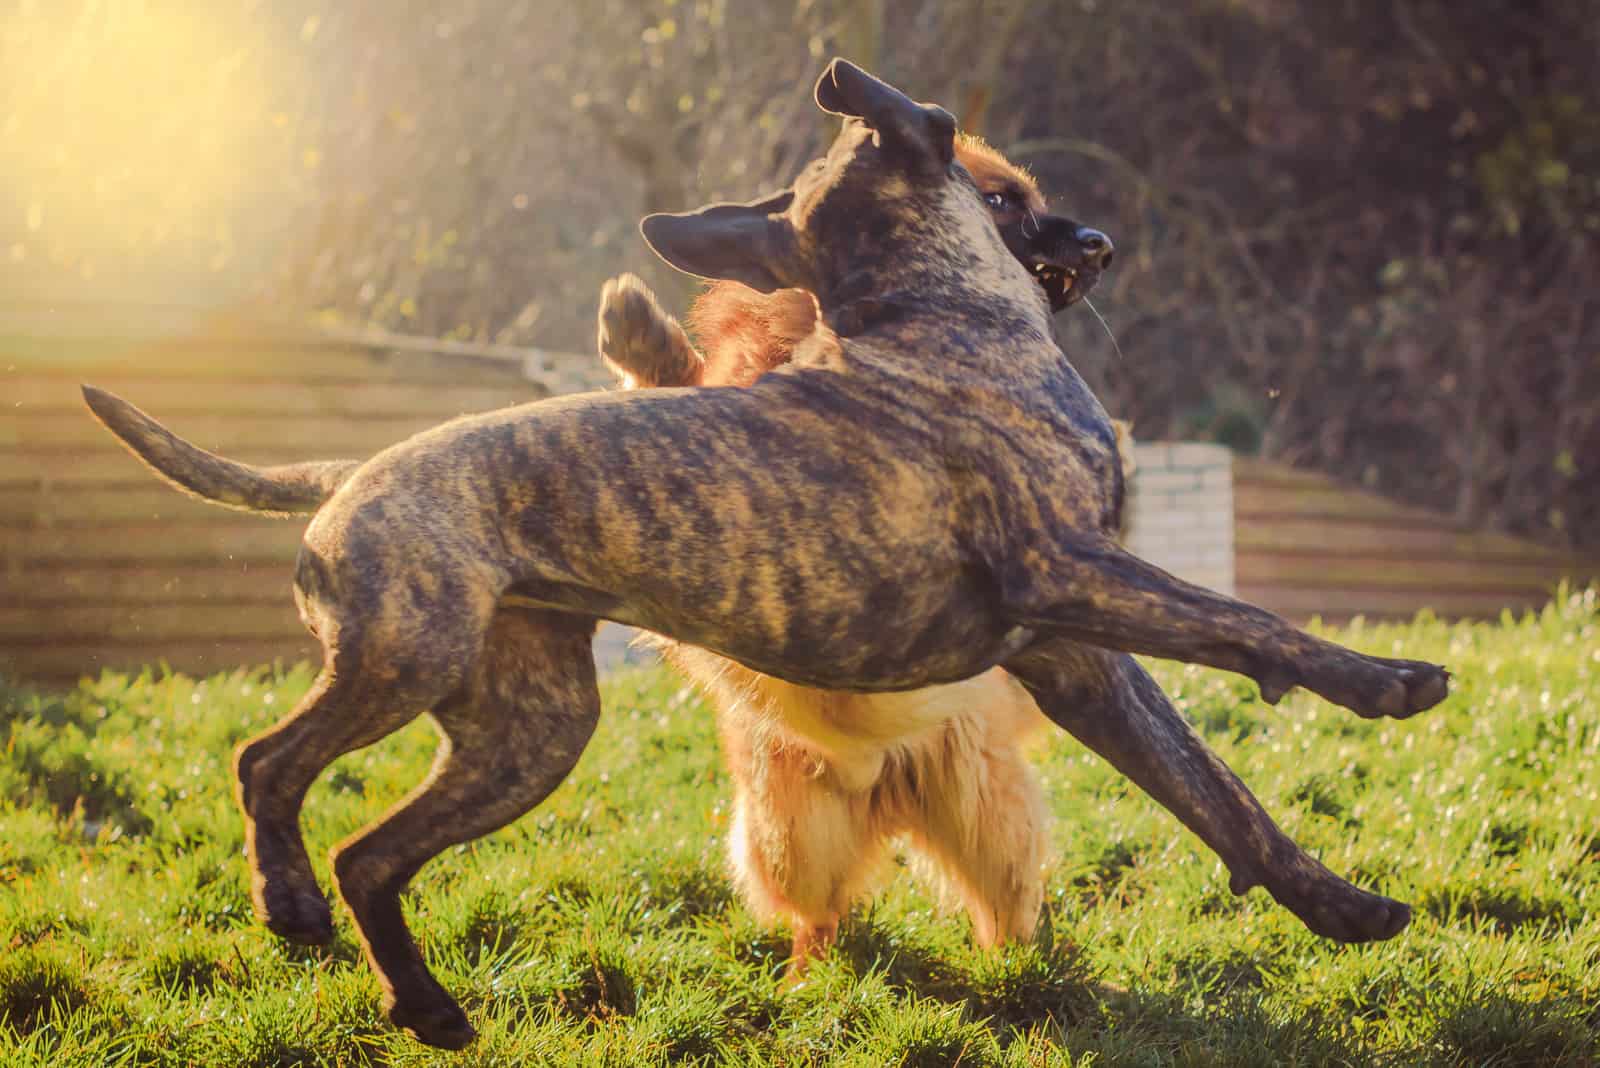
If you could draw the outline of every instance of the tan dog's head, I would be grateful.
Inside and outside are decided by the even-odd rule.
[[[1107,235],[1063,216],[1049,214],[1045,198],[1033,176],[977,137],[961,134],[956,139],[955,156],[972,175],[1008,249],[1033,273],[1049,297],[1053,311],[1060,311],[1085,297],[1112,262],[1114,248]]]
[[[905,310],[917,301],[937,300],[947,310],[982,305],[991,321],[996,315],[1034,317],[1045,311],[1045,293],[1004,240],[967,169],[957,162],[955,119],[941,107],[919,104],[845,60],[833,60],[814,90],[818,106],[846,119],[827,155],[808,166],[788,191],[748,204],[721,204],[678,215],[652,215],[640,227],[652,248],[676,268],[705,277],[736,280],[763,293],[790,287],[811,290],[825,313],[849,309],[838,321],[869,322],[881,311]]]
[[[958,133],[954,150],[956,161],[969,171],[1007,246],[1039,282],[1056,312],[1079,301],[1093,289],[1111,258],[1109,238],[1048,213],[1045,197],[1033,176],[977,137]],[[697,379],[686,378],[697,371],[680,368],[678,378],[661,378],[659,370],[649,376],[657,385],[693,380],[706,385],[747,385],[767,371],[790,360],[797,345],[814,333],[816,305],[810,293],[796,289],[760,294],[734,281],[715,281],[693,304],[685,321],[703,347],[705,364]],[[1061,243],[1062,226],[1082,238]],[[622,372],[626,382],[632,372]]]

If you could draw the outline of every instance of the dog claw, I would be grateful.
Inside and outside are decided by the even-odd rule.
[[[1402,665],[1398,678],[1387,688],[1379,708],[1380,714],[1393,718],[1407,718],[1434,706],[1448,695],[1449,671],[1436,665],[1414,661],[1390,661],[1385,663]]]
[[[1433,706],[1448,696],[1450,673],[1447,669],[1437,668],[1434,673],[1421,681],[1412,694],[1415,705],[1414,711],[1420,711]]]

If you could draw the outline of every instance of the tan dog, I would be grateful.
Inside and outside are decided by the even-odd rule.
[[[1169,576],[1115,544],[1122,482],[1110,420],[1049,334],[1049,302],[1004,244],[967,171],[954,163],[954,119],[837,59],[816,84],[818,106],[847,118],[835,144],[781,195],[644,220],[646,240],[678,268],[763,289],[803,288],[815,293],[823,319],[792,361],[744,389],[649,390],[565,397],[455,420],[394,445],[370,460],[258,468],[205,453],[118,398],[85,386],[90,409],[155,471],[195,494],[253,510],[310,511],[293,582],[302,618],[323,647],[324,669],[290,715],[239,748],[235,763],[257,914],[283,938],[325,943],[334,929],[297,821],[308,786],[338,756],[381,739],[426,711],[444,734],[431,775],[398,806],[336,848],[331,867],[395,1023],[434,1045],[459,1049],[475,1034],[464,1013],[429,970],[405,922],[400,893],[428,860],[526,814],[565,779],[600,717],[591,641],[596,619],[610,619],[691,643],[797,685],[871,694],[953,683],[1001,666],[1023,684],[1045,713],[1177,815],[1225,861],[1235,893],[1260,885],[1318,934],[1351,942],[1390,938],[1410,922],[1408,907],[1341,880],[1289,838],[1181,717],[1130,652],[1207,664],[1252,676],[1270,702],[1299,685],[1368,717],[1409,717],[1446,697],[1449,673],[1431,663],[1363,655],[1297,629],[1276,615]]]
[[[649,642],[712,699],[736,798],[729,841],[731,871],[746,903],[762,919],[787,921],[792,930],[791,979],[832,943],[840,920],[871,876],[891,838],[905,834],[949,892],[963,903],[981,946],[1032,936],[1042,901],[1048,812],[1035,774],[1020,750],[1025,735],[1046,722],[1026,690],[998,669],[957,684],[900,694],[849,694],[794,686],[700,649],[657,637]],[[715,281],[694,301],[688,316],[700,349],[635,279],[608,289],[600,314],[600,354],[626,388],[676,386],[745,386],[791,359],[796,346],[815,332],[818,312],[812,294],[795,288],[762,293],[735,282]],[[954,156],[969,171],[1012,253],[1036,274],[1056,309],[1086,296],[1113,255],[1111,242],[1102,234],[1050,213],[1034,178],[978,139],[958,136]],[[1130,453],[1118,427],[1126,478]]]

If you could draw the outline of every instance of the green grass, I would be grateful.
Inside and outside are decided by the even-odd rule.
[[[1037,755],[1058,818],[1049,887],[1053,944],[986,956],[969,948],[965,919],[945,912],[897,869],[876,901],[846,922],[839,949],[793,993],[777,983],[786,941],[749,918],[721,873],[729,801],[708,711],[668,673],[641,669],[609,681],[601,729],[571,780],[537,811],[503,832],[443,856],[422,872],[407,907],[431,964],[471,1012],[481,1037],[462,1057],[431,1051],[388,1029],[344,915],[337,943],[323,951],[282,945],[252,921],[228,764],[235,743],[288,709],[310,681],[309,669],[243,671],[211,678],[107,675],[60,697],[8,690],[0,704],[0,1065],[526,1064],[991,1065],[1598,1064],[1600,1053],[1600,616],[1591,590],[1533,617],[1491,625],[1356,626],[1337,636],[1365,650],[1442,660],[1456,672],[1456,692],[1444,706],[1408,722],[1367,722],[1302,694],[1269,709],[1242,679],[1160,664],[1161,682],[1289,831],[1334,869],[1418,906],[1413,927],[1389,943],[1350,949],[1315,939],[1259,891],[1234,899],[1218,862],[1170,817],[1062,734],[1043,740]],[[374,816],[424,772],[434,741],[422,720],[382,744],[344,759],[316,785],[305,812],[314,857]]]

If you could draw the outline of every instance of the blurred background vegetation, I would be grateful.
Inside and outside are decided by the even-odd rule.
[[[635,234],[641,213],[754,194],[783,184],[832,134],[809,100],[809,84],[828,55],[844,54],[957,115],[1040,177],[1057,210],[1112,233],[1121,254],[1094,300],[1120,339],[1121,358],[1083,309],[1059,317],[1062,343],[1117,415],[1134,419],[1139,437],[1194,436],[1333,472],[1473,521],[1594,549],[1600,540],[1600,22],[1594,0],[854,0],[218,0],[0,0],[0,301],[87,301],[252,307],[406,332],[588,352],[598,283],[620,269],[640,270],[678,300],[692,287],[657,268]]]

